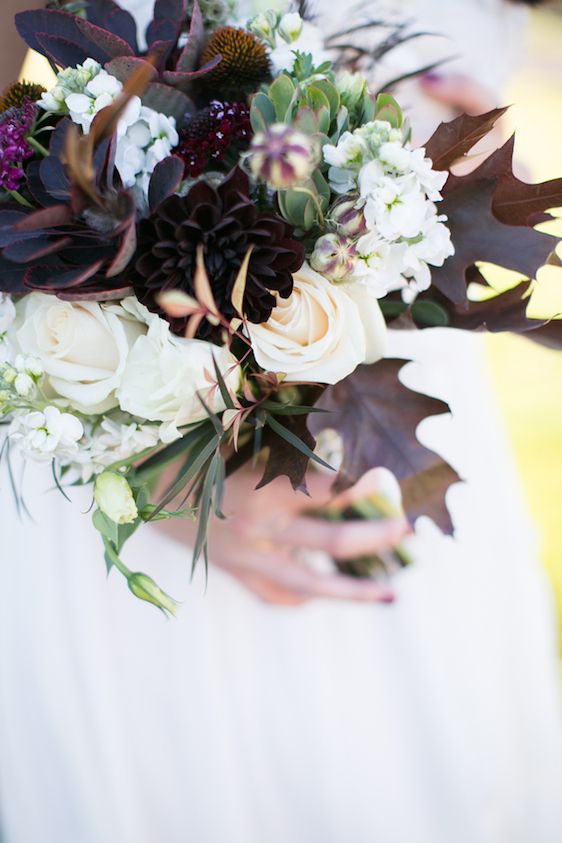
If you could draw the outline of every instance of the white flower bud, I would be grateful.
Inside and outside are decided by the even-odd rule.
[[[311,265],[315,270],[334,282],[346,281],[353,272],[357,252],[353,241],[340,234],[332,233],[324,235],[317,240],[310,261]]]
[[[96,478],[94,486],[94,498],[100,510],[111,520],[118,524],[124,524],[133,523],[139,515],[132,491],[125,477],[117,472],[105,471]]]
[[[290,44],[297,40],[301,34],[303,27],[303,20],[297,12],[283,14],[278,26],[277,31],[280,37],[288,43]]]
[[[178,605],[169,595],[162,591],[153,579],[147,575],[139,572],[131,574],[128,578],[128,586],[132,593],[138,598],[151,603],[165,612],[175,615],[177,611]]]
[[[338,233],[351,237],[359,237],[367,231],[364,215],[362,209],[357,207],[359,196],[343,196],[333,205],[329,215],[329,221]]]
[[[14,381],[14,387],[17,393],[22,397],[29,397],[34,391],[35,387],[33,379],[25,372],[19,372]]]
[[[265,131],[254,136],[249,155],[249,161],[251,169],[255,177],[267,183],[276,189],[287,189],[310,176],[317,162],[318,157],[315,142],[313,138],[284,124],[274,124]]]

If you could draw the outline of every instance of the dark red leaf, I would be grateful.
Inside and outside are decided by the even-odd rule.
[[[42,9],[22,12],[16,15],[16,26],[21,36],[28,46],[46,56],[47,51],[60,53],[55,60],[63,66],[68,66],[71,62],[76,63],[76,56],[81,55],[80,62],[89,57],[103,63],[119,55],[134,55],[133,50],[127,42],[113,34],[75,15],[57,10]]]
[[[142,101],[144,105],[169,116],[174,116],[179,128],[183,124],[186,114],[190,113],[194,110],[194,106],[190,98],[180,91],[160,83],[150,83],[142,96]]]
[[[151,68],[151,74],[153,79],[157,79],[158,75],[157,70],[148,62],[144,59],[136,57],[120,57],[113,59],[105,64],[106,71],[124,83],[133,75],[138,68],[145,65]]]
[[[53,238],[46,236],[28,240],[24,240],[8,245],[3,251],[3,255],[6,259],[16,263],[26,263],[55,253],[60,251],[72,243],[72,237],[67,237]]]
[[[178,156],[169,156],[157,164],[150,179],[148,196],[150,209],[154,210],[162,201],[176,192],[182,180],[184,172],[184,163]]]
[[[127,42],[131,47],[135,53],[138,53],[137,36],[137,28],[136,23],[132,15],[112,0],[88,0],[87,9],[87,20],[92,23],[107,30]]]
[[[329,412],[310,416],[307,421],[314,434],[328,427],[336,429],[342,438],[344,451],[343,461],[336,484],[339,489],[352,485],[368,470],[375,467],[385,467],[395,475],[401,485],[406,513],[412,520],[422,514],[430,516],[446,533],[452,533],[452,525],[445,501],[445,495],[450,485],[459,480],[457,473],[440,456],[421,445],[416,436],[416,428],[425,417],[449,412],[448,406],[441,401],[408,389],[399,380],[399,372],[407,361],[394,359],[386,359],[370,366],[361,366],[348,378],[326,389],[315,406]]]
[[[166,83],[176,88],[185,92],[189,91],[190,85],[192,81],[206,75],[218,66],[222,60],[222,56],[216,56],[200,68],[194,71],[188,73],[184,72],[168,71],[163,72],[162,77]]]
[[[481,115],[475,116],[464,114],[449,122],[440,124],[425,146],[427,155],[432,159],[434,170],[447,170],[457,161],[469,152],[493,127],[496,121],[506,112],[508,108],[498,108]]]
[[[188,40],[179,57],[177,64],[177,70],[183,72],[189,72],[194,70],[197,66],[204,44],[204,23],[198,0],[194,0],[191,15],[191,22]]]
[[[73,216],[71,209],[66,205],[60,204],[50,206],[27,214],[14,225],[14,230],[19,232],[56,227],[67,223],[71,221]]]
[[[74,66],[82,63],[89,57],[89,50],[65,38],[44,33],[37,33],[37,42],[39,46],[39,52],[49,60],[62,67]]]
[[[172,41],[175,45],[187,21],[188,9],[188,4],[187,0],[156,0],[154,7],[153,19],[148,27],[146,35],[149,50],[156,41]]]

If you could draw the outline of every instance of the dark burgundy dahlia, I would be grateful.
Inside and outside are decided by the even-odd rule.
[[[249,263],[244,301],[244,311],[247,318],[256,324],[267,321],[276,302],[274,292],[287,299],[293,288],[292,275],[303,265],[304,249],[302,244],[292,238],[292,227],[276,214],[260,211],[250,197],[248,177],[236,167],[216,189],[202,181],[193,186],[185,197],[172,196],[164,200],[147,220],[141,222],[133,285],[137,296],[149,309],[161,313],[156,299],[160,292],[177,288],[194,295],[193,278],[198,244],[203,244],[205,264],[218,308],[228,320],[236,316],[231,300],[232,289],[241,264],[249,248],[253,247]],[[213,329],[206,320],[199,329],[199,336],[209,336]],[[186,320],[173,320],[171,329],[182,334]]]

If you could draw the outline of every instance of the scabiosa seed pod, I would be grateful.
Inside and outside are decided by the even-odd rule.
[[[336,233],[331,233],[322,236],[317,240],[310,262],[314,269],[333,282],[341,282],[346,281],[353,270],[357,256],[357,250],[353,241],[343,235]]]
[[[201,66],[205,65],[217,56],[221,56],[220,64],[204,76],[204,83],[207,88],[226,96],[254,91],[271,76],[271,66],[266,45],[257,37],[246,30],[230,26],[226,26],[217,30],[210,38],[201,57]]]
[[[347,195],[340,198],[332,207],[328,217],[328,222],[335,228],[337,232],[348,237],[358,237],[366,233],[367,228],[362,208],[357,207],[359,196]]]
[[[318,160],[318,151],[313,138],[284,124],[273,124],[264,132],[258,133],[253,139],[250,150],[249,161],[252,172],[256,178],[265,182],[275,189],[287,189],[310,176]]]
[[[238,148],[247,146],[252,134],[249,107],[243,102],[222,102],[214,100],[208,107],[201,110],[192,118],[181,135],[180,145],[173,153],[182,158],[185,164],[185,177],[190,178],[198,178],[207,164],[222,161],[229,150],[234,144]]]

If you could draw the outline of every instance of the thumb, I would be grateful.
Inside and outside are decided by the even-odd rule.
[[[458,74],[449,74],[443,75],[429,72],[420,78],[420,86],[426,94],[442,104],[448,105],[460,111],[475,115],[484,113],[494,107],[494,100],[490,92],[473,80],[466,76]]]

